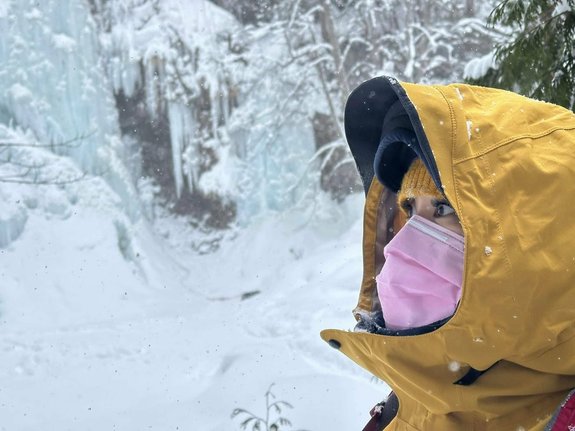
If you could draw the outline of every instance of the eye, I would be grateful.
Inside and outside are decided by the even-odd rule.
[[[452,214],[456,214],[452,206],[446,202],[438,202],[434,205],[435,207],[434,217],[442,217],[447,216]]]
[[[412,202],[409,198],[408,200],[403,201],[401,205],[402,208],[407,215],[408,218],[412,216],[413,211],[413,207]]]

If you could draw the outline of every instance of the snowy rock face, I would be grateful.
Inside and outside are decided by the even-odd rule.
[[[311,127],[296,118],[288,119],[285,113],[293,86],[281,82],[268,68],[273,61],[261,62],[264,57],[271,59],[281,57],[286,48],[278,35],[251,36],[249,41],[243,40],[240,25],[232,15],[208,1],[111,0],[94,4],[92,12],[99,29],[101,45],[106,58],[105,67],[116,101],[122,133],[125,140],[136,142],[140,157],[141,175],[151,178],[161,187],[162,194],[177,212],[194,216],[205,221],[209,227],[223,228],[236,219],[245,224],[257,214],[289,208],[301,198],[302,192],[309,184],[305,177],[315,150]],[[284,71],[295,76],[297,69]]]
[[[202,217],[199,202],[208,207],[208,222],[215,227],[223,227],[235,217],[232,192],[227,186],[234,169],[222,170],[218,163],[233,164],[233,160],[227,157],[226,122],[236,101],[233,74],[225,64],[228,53],[227,35],[237,24],[231,16],[210,3],[202,0],[184,2],[174,1],[124,1],[113,0],[106,2],[93,2],[92,13],[97,23],[105,62],[104,67],[111,82],[123,136],[133,143],[141,156],[135,163],[143,175],[154,179],[162,189],[163,194],[178,212]],[[201,175],[215,171],[223,179],[215,185],[213,179],[202,181]],[[217,217],[214,210],[219,205],[223,209]]]
[[[113,0],[94,7],[93,13],[99,24],[100,38],[107,57],[105,68],[111,80],[113,92],[125,103],[139,102],[147,114],[147,119],[158,122],[165,116],[171,148],[166,149],[173,155],[168,161],[172,168],[171,179],[174,183],[176,196],[180,196],[186,184],[192,188],[198,183],[200,161],[197,133],[202,129],[214,136],[218,127],[218,120],[228,113],[219,111],[228,108],[228,103],[217,103],[220,94],[222,98],[229,93],[222,88],[223,83],[209,56],[223,56],[221,44],[215,43],[214,36],[219,27],[234,25],[233,20],[215,7],[207,11],[203,1],[188,2],[184,7],[180,2],[168,1],[117,1]],[[197,99],[201,97],[203,91],[208,91],[209,108],[205,120],[198,111]],[[124,130],[124,133],[139,138],[149,138],[134,130]],[[208,19],[208,14],[214,14],[219,11],[221,15],[212,17],[220,19]],[[210,124],[201,124],[202,119]],[[156,142],[162,146],[166,142]]]

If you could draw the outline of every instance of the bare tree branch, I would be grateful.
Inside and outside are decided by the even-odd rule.
[[[83,144],[79,141],[82,141],[94,135],[97,131],[94,131],[88,134],[78,136],[69,140],[56,143],[48,144],[39,144],[23,142],[16,141],[12,141],[0,140],[0,148],[21,147],[46,148],[71,147],[78,147]],[[77,145],[70,145],[76,142],[80,142],[79,144]]]
[[[87,178],[87,174],[83,173],[81,176],[67,180],[47,179],[39,180],[27,180],[20,178],[17,176],[0,176],[0,182],[9,183],[27,184],[36,185],[64,185],[79,182]]]

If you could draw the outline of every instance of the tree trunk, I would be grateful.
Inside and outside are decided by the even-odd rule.
[[[345,104],[345,101],[350,91],[342,59],[341,51],[332,16],[330,4],[329,4],[328,0],[321,0],[322,9],[321,20],[320,18],[322,37],[331,47],[332,56],[334,61],[336,78],[341,90],[340,94],[342,95],[342,108]]]
[[[475,14],[475,1],[473,0],[466,0],[465,7],[465,15],[468,17],[473,17]]]

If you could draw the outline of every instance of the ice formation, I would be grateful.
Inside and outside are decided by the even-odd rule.
[[[0,60],[3,65],[0,75],[0,124],[9,125],[30,131],[40,145],[49,146],[56,154],[64,154],[72,158],[83,171],[93,174],[103,175],[122,199],[127,212],[133,220],[139,216],[138,204],[130,178],[117,151],[119,132],[114,102],[107,77],[102,66],[101,48],[95,23],[86,2],[75,0],[54,0],[42,2],[24,0],[20,2],[3,2],[0,11]]]
[[[35,143],[51,146],[54,153],[70,157],[83,172],[103,177],[120,197],[130,219],[137,220],[143,210],[134,184],[140,183],[141,143],[122,134],[117,96],[121,94],[127,97],[143,91],[143,105],[132,108],[147,110],[149,118],[164,116],[168,122],[171,177],[176,196],[195,191],[235,202],[239,223],[247,223],[255,216],[270,211],[282,211],[314,193],[318,178],[312,178],[315,148],[313,132],[309,121],[302,121],[316,111],[327,111],[320,98],[310,98],[303,107],[294,95],[293,83],[302,71],[295,66],[283,70],[285,80],[279,78],[267,69],[286,47],[281,35],[259,34],[254,31],[244,53],[238,55],[232,35],[239,25],[229,13],[205,0],[111,0],[107,1],[59,0],[13,2],[0,0],[0,60],[4,66],[0,72],[0,124],[32,133]],[[299,118],[285,114],[297,111]]]

